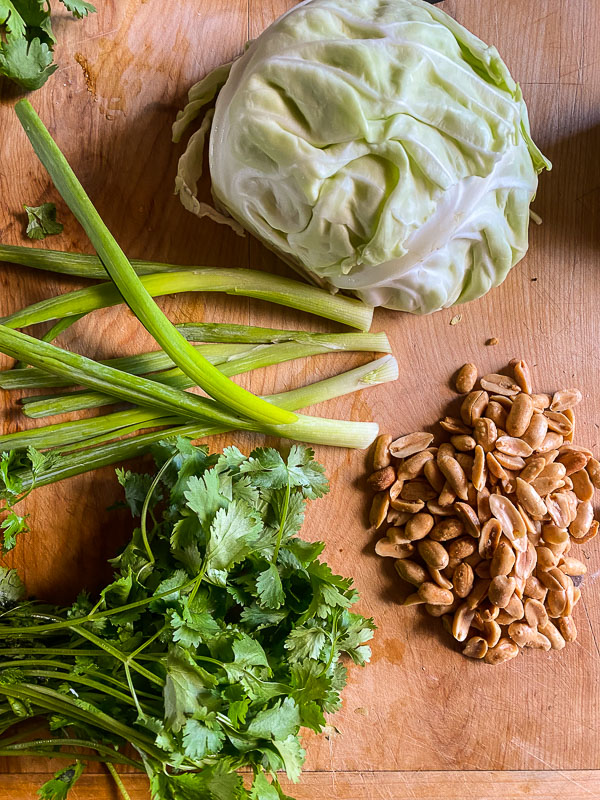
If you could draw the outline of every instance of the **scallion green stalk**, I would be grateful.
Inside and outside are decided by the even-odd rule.
[[[383,342],[380,334],[323,334],[315,338],[315,344],[302,344],[291,342],[269,345],[248,346],[244,351],[232,353],[229,357],[222,358],[218,361],[213,360],[215,356],[206,355],[211,359],[211,363],[218,363],[221,371],[229,377],[264,367],[314,355],[349,350],[365,350],[373,352],[386,352],[387,336]],[[29,398],[23,409],[23,413],[30,418],[39,418],[114,404],[115,398],[98,392],[74,392],[37,400]],[[193,385],[190,379],[176,368],[149,375],[150,379],[178,389],[188,389]],[[227,347],[244,347],[239,345],[217,345],[220,354]]]
[[[211,396],[236,412],[257,421],[271,425],[294,423],[296,418],[294,414],[271,405],[234,383],[206,360],[173,326],[155,302],[94,207],[67,161],[34,110],[28,100],[20,100],[15,107],[17,115],[36,153],[48,171],[57,189],[86,232],[98,255],[121,295],[144,326],[179,367]]]
[[[193,330],[184,332],[189,341],[206,341],[204,355],[214,363],[222,363],[213,359],[216,352],[230,355],[252,349],[241,347],[245,342],[249,344],[267,342],[282,343],[287,341],[301,344],[318,344],[327,346],[329,350],[390,353],[391,349],[387,336],[383,333],[352,333],[336,334],[306,333],[299,331],[277,331],[246,326],[232,326],[241,330],[220,333],[220,329],[213,330],[218,323],[210,324],[195,323],[179,327],[188,327]],[[7,390],[45,388],[57,388],[72,386],[67,379],[62,379],[38,369],[29,367],[24,369],[13,369],[0,371],[0,388]],[[161,350],[148,353],[99,361],[99,363],[133,374],[143,374],[174,367],[172,359]],[[224,342],[238,343],[239,350],[220,348],[220,338],[211,339],[213,335],[217,337],[222,335]],[[271,331],[279,335],[274,338],[264,338],[262,331]],[[330,336],[338,337],[336,342],[331,341]],[[233,327],[223,323],[224,328],[229,329]],[[246,337],[242,329],[248,332]]]
[[[158,309],[152,298],[172,294],[191,292],[221,292],[234,296],[243,296],[267,301],[309,313],[366,331],[370,327],[373,309],[361,303],[294,280],[252,269],[201,268],[194,270],[153,274],[136,277],[152,305]],[[33,304],[2,319],[3,324],[13,328],[19,328],[55,319],[83,314],[122,303],[124,298],[113,283],[102,283],[82,289],[62,294]]]
[[[36,485],[47,485],[98,468],[138,457],[149,451],[152,446],[161,440],[181,436],[196,439],[227,432],[227,428],[216,425],[192,423],[178,425],[129,438],[111,441],[117,433],[107,432],[95,438],[93,447],[67,452],[60,449],[61,455],[55,464],[41,471],[36,478]],[[397,363],[392,356],[388,355],[376,361],[334,377],[315,383],[308,387],[284,393],[277,396],[281,405],[296,410],[307,402],[313,405],[380,383],[396,380],[398,374]],[[300,417],[307,421],[306,426],[307,441],[316,444],[327,444],[343,447],[367,448],[378,433],[378,424],[333,420],[319,420],[311,427],[318,418],[310,417]],[[32,476],[27,470],[18,473],[24,492],[31,488]],[[156,419],[152,422],[156,425],[162,424]],[[126,418],[121,415],[120,422],[124,422]]]

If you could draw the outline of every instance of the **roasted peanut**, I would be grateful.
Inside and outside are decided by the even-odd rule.
[[[584,453],[577,451],[569,451],[559,455],[557,461],[565,466],[565,473],[567,477],[574,473],[586,468],[589,459]]]
[[[580,576],[586,574],[587,568],[585,564],[576,558],[568,557],[564,557],[559,564],[559,569],[566,574],[570,576]]]
[[[476,419],[482,416],[489,402],[489,397],[486,391],[478,390],[470,392],[465,398],[461,406],[461,420],[467,425],[472,427]]]
[[[445,479],[435,460],[427,460],[424,466],[424,475],[436,492],[441,492],[445,483]]]
[[[446,480],[444,486],[441,491],[437,501],[440,506],[444,507],[453,505],[456,499],[456,494],[450,485]]]
[[[490,400],[487,406],[484,414],[484,418],[488,419],[494,423],[497,428],[505,429],[507,414],[507,410],[498,402],[494,400]]]
[[[468,607],[467,603],[462,603],[457,609],[453,617],[452,630],[452,634],[457,641],[464,641],[467,637],[475,612],[474,610]]]
[[[495,444],[496,450],[497,450],[508,455],[525,457],[530,456],[533,452],[532,448],[522,439],[504,435],[498,437]]]
[[[535,628],[546,625],[548,621],[548,614],[542,602],[536,599],[529,597],[525,600],[524,607],[525,618],[530,627]]]
[[[419,596],[427,603],[433,605],[448,605],[452,604],[454,599],[451,591],[442,588],[433,582],[426,581],[420,585],[418,592]]]
[[[564,436],[568,435],[572,431],[573,425],[568,416],[562,413],[547,410],[544,413],[548,421],[548,429]]]
[[[557,412],[561,412],[567,409],[571,409],[582,400],[582,393],[577,389],[568,389],[556,392],[553,397],[550,407],[551,411]]]
[[[410,502],[426,502],[435,498],[437,494],[427,481],[418,478],[405,482],[400,493],[400,497],[404,500]]]
[[[551,398],[548,394],[542,393],[532,394],[532,400],[536,409],[540,410],[544,410],[550,406],[551,402]]]
[[[516,359],[510,362],[517,385],[518,384],[522,392],[528,394],[532,394],[531,375],[528,364],[522,359],[518,360]]]
[[[411,541],[422,540],[432,529],[434,524],[434,520],[432,516],[425,512],[419,512],[412,517],[405,525],[405,536]]]
[[[466,643],[462,651],[463,655],[475,659],[480,659],[484,658],[488,650],[488,645],[485,639],[479,636],[472,636]]]
[[[393,557],[397,559],[409,558],[414,552],[414,547],[409,543],[395,543],[386,537],[379,540],[378,541],[375,546],[375,551],[379,556],[386,557]]]
[[[488,592],[488,598],[493,605],[503,608],[507,605],[515,590],[516,584],[515,579],[500,575],[498,575],[491,580]]]
[[[543,546],[539,546],[536,548],[537,562],[538,570],[544,571],[548,570],[556,566],[558,562],[558,558],[550,548]],[[556,587],[547,587],[551,589]]]
[[[508,455],[496,450],[493,455],[501,466],[505,468],[507,471],[518,472],[526,467],[526,461],[520,456]]]
[[[590,457],[587,462],[586,469],[589,475],[591,481],[595,488],[600,488],[600,463],[596,458]]]
[[[487,470],[485,452],[481,445],[477,445],[475,448],[472,472],[472,481],[473,485],[478,492],[485,488],[487,477]]]
[[[559,448],[563,443],[563,437],[561,434],[551,431],[549,431],[540,445],[536,449],[538,453],[545,453]]]
[[[485,417],[480,417],[475,421],[473,435],[477,444],[481,446],[485,452],[489,452],[493,450],[498,436],[497,426],[492,419]]]
[[[574,642],[577,636],[577,631],[574,620],[571,616],[565,616],[558,619],[558,628],[565,642]]]
[[[386,518],[389,506],[389,498],[387,492],[379,492],[373,497],[369,518],[370,525],[373,527],[378,528],[382,525]]]
[[[493,619],[488,619],[483,621],[482,630],[483,635],[489,647],[495,647],[500,639],[502,633],[500,625]]]
[[[438,570],[442,570],[448,565],[449,557],[448,552],[441,543],[430,540],[420,540],[417,546],[419,553],[421,557],[428,567]]]
[[[459,419],[449,416],[445,416],[439,423],[443,429],[452,434],[471,434],[471,427],[465,424]]]
[[[546,598],[547,590],[539,580],[539,579],[534,576],[530,576],[526,581],[524,593],[527,597],[542,601]]]
[[[473,569],[468,563],[461,563],[455,568],[452,581],[455,593],[460,598],[466,598],[470,593],[473,587],[474,581],[474,576]]]
[[[392,441],[392,436],[388,434],[383,434],[378,436],[375,442],[373,452],[372,465],[375,472],[390,465],[391,461],[389,446]]]
[[[519,501],[530,515],[535,519],[542,520],[547,513],[547,509],[544,502],[533,486],[517,476],[516,483],[516,494]]]
[[[415,432],[417,433],[408,434],[397,439],[389,445],[389,452],[396,458],[406,458],[429,447],[434,438],[433,434],[422,432]]]
[[[455,380],[456,391],[462,394],[471,392],[474,387],[477,380],[477,369],[475,365],[471,363],[466,363],[461,368],[457,374]]]
[[[509,435],[513,437],[520,437],[524,435],[528,428],[532,419],[534,411],[533,402],[528,394],[521,393],[515,397],[511,408],[508,414],[506,424],[506,430]]]
[[[515,563],[515,553],[511,546],[505,541],[501,541],[495,551],[492,558],[490,566],[490,575],[493,579],[498,576],[507,576],[511,571]]]
[[[519,654],[519,647],[511,640],[507,638],[501,638],[494,647],[489,648],[484,658],[485,663],[492,665],[498,665],[514,658]]]
[[[584,536],[589,530],[593,520],[593,509],[591,503],[587,502],[583,502],[578,506],[576,516],[569,526],[569,531],[572,536],[578,539]]]
[[[460,499],[467,500],[468,496],[468,488],[467,479],[464,470],[453,456],[438,452],[437,462],[439,467],[451,488]]]
[[[549,620],[547,623],[539,628],[540,633],[547,637],[551,644],[552,649],[559,650],[563,649],[565,646],[565,640],[562,635],[553,623]]]
[[[429,577],[427,570],[419,564],[409,559],[400,559],[395,562],[395,568],[399,576],[405,581],[418,587],[427,580]]]
[[[513,397],[520,393],[520,387],[514,383],[510,377],[499,374],[492,373],[482,377],[480,380],[481,388],[491,393],[497,394],[502,396]]]
[[[475,538],[478,538],[480,533],[479,519],[476,513],[472,507],[466,503],[460,502],[456,502],[454,505],[455,510],[462,521],[466,532]]]
[[[544,441],[548,431],[548,421],[544,414],[535,411],[522,438],[534,451],[540,447]]]
[[[476,444],[475,440],[472,436],[463,434],[459,434],[451,436],[450,441],[457,451],[463,452],[467,452],[474,449]]]
[[[531,627],[524,623],[520,622],[514,622],[509,625],[508,629],[508,633],[510,637],[515,643],[521,647],[531,647],[546,650],[551,650],[551,643],[549,639],[535,628]]]
[[[387,466],[376,471],[368,478],[367,483],[371,489],[377,492],[383,491],[389,488],[396,480],[396,472],[392,466]]]
[[[456,538],[464,534],[464,525],[460,520],[453,518],[443,519],[435,524],[430,533],[430,538],[435,541],[442,542],[448,541]]]
[[[594,493],[594,488],[588,472],[584,469],[577,472],[573,472],[570,477],[572,481],[574,493],[580,501],[586,502],[592,500]]]
[[[545,459],[541,456],[535,457],[526,464],[519,477],[525,482],[530,483],[537,478],[546,467]]]

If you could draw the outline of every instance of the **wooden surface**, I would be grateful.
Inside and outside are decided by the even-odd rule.
[[[597,540],[580,548],[590,567],[576,615],[580,638],[561,653],[532,652],[496,669],[465,660],[435,622],[397,605],[402,595],[390,565],[373,554],[373,538],[364,528],[367,500],[360,487],[365,454],[319,448],[318,456],[327,466],[334,490],[310,509],[304,535],[328,541],[327,558],[338,571],[353,573],[362,596],[361,612],[374,616],[379,627],[369,668],[352,668],[343,707],[329,736],[306,735],[307,769],[303,784],[289,791],[299,798],[363,799],[445,798],[600,798],[600,655],[600,550]],[[524,89],[536,140],[555,164],[552,173],[542,177],[535,208],[545,223],[532,231],[530,253],[501,286],[479,301],[422,319],[378,310],[373,328],[389,332],[401,370],[399,382],[319,407],[322,414],[375,420],[397,435],[433,422],[451,397],[447,379],[457,366],[471,359],[487,372],[502,367],[515,355],[529,360],[540,391],[576,385],[585,393],[578,417],[578,439],[599,452],[600,220],[600,6],[586,0],[447,0],[441,6],[485,40],[496,45]],[[285,274],[285,268],[254,241],[188,215],[171,192],[179,149],[170,143],[170,125],[190,85],[214,65],[232,57],[294,0],[104,0],[98,14],[81,23],[59,21],[58,71],[32,101],[79,175],[103,217],[130,256],[192,264],[262,267]],[[93,590],[110,574],[102,565],[132,528],[127,517],[106,510],[119,494],[111,469],[38,491],[27,505],[32,529],[8,561],[19,567],[31,591],[42,597],[68,601],[82,588]],[[25,140],[11,108],[14,98],[5,94],[0,101],[0,237],[3,242],[22,243],[22,204],[55,200],[66,232],[52,240],[53,247],[90,250],[84,235],[63,207]],[[260,303],[214,296],[161,300],[172,320],[217,320],[335,330],[309,318]],[[125,311],[98,312],[63,335],[61,344],[90,355],[106,357],[147,348],[150,340]],[[77,282],[4,266],[0,270],[0,314],[77,286]],[[282,390],[360,363],[362,356],[334,355],[255,374],[244,383],[256,392]],[[2,763],[0,799],[23,800],[34,797],[45,763]],[[105,777],[83,780],[73,798],[113,798]],[[8,394],[0,395],[3,429],[16,431],[22,423]],[[142,778],[126,778],[134,799],[148,798]],[[258,440],[237,435],[234,442],[246,449]],[[494,348],[483,345],[493,335],[500,341]],[[457,312],[463,315],[459,325],[448,325]]]

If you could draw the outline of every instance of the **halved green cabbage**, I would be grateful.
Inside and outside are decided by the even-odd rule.
[[[501,282],[528,248],[529,205],[536,192],[538,172],[551,166],[532,141],[522,94],[495,48],[486,45],[441,10],[420,0],[312,0],[300,4],[271,25],[237,61],[208,76],[190,91],[190,101],[173,127],[176,141],[209,100],[218,94],[210,138],[210,167],[213,195],[219,212],[197,201],[196,190],[208,120],[194,136],[180,162],[176,189],[187,208],[249,230],[307,277],[336,289],[351,291],[369,304],[423,314],[479,297]]]

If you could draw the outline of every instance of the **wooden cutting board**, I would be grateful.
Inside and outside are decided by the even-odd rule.
[[[305,736],[308,756],[303,784],[290,790],[296,797],[344,800],[422,798],[600,798],[600,656],[600,548],[596,540],[580,549],[589,567],[576,617],[580,637],[562,653],[531,652],[496,669],[463,659],[436,621],[398,605],[403,595],[391,565],[373,555],[374,536],[364,528],[368,501],[362,490],[366,458],[364,453],[318,448],[333,484],[330,496],[311,505],[304,534],[327,540],[327,558],[338,571],[355,574],[363,613],[374,616],[379,627],[369,668],[352,668],[343,707],[326,736]],[[455,368],[470,359],[484,371],[494,371],[521,355],[530,363],[540,392],[577,384],[585,396],[578,414],[578,439],[599,452],[600,224],[600,6],[583,0],[447,0],[441,6],[486,41],[496,45],[521,85],[529,105],[534,138],[555,164],[551,174],[542,176],[535,209],[545,222],[532,228],[530,253],[501,286],[479,301],[422,319],[378,310],[372,329],[387,331],[400,365],[399,381],[319,407],[321,415],[377,420],[383,429],[400,435],[433,422],[453,396],[447,381]],[[215,65],[232,58],[277,16],[294,4],[293,0],[105,0],[85,23],[59,18],[58,71],[32,101],[70,161],[112,231],[129,255],[184,264],[246,266],[287,273],[278,260],[255,242],[186,213],[173,195],[173,180],[180,148],[170,144],[170,127],[190,85]],[[110,574],[104,562],[127,537],[133,523],[125,514],[106,510],[120,494],[111,468],[38,491],[26,504],[32,528],[5,562],[18,566],[32,594],[67,602],[82,588],[94,591]],[[0,238],[5,243],[24,243],[22,205],[55,200],[65,233],[48,241],[55,248],[90,251],[85,235],[70,216],[31,151],[11,108],[15,98],[3,85],[0,101]],[[256,301],[207,295],[160,300],[172,320],[223,321],[335,331],[336,327]],[[60,344],[96,358],[154,348],[149,338],[127,311],[121,308],[96,313],[64,333]],[[364,362],[360,355],[329,355],[253,374],[244,383],[257,393],[291,388]],[[0,310],[2,314],[81,284],[25,269],[0,266]],[[42,761],[2,761],[0,799],[31,799],[49,766]],[[117,797],[107,778],[94,767],[73,793],[74,800]],[[1,424],[6,432],[22,426],[13,395],[0,394]],[[133,799],[149,797],[143,777],[125,777]],[[259,440],[240,435],[213,441],[215,449],[232,440],[246,450]],[[484,346],[490,336],[498,338],[497,346]]]

